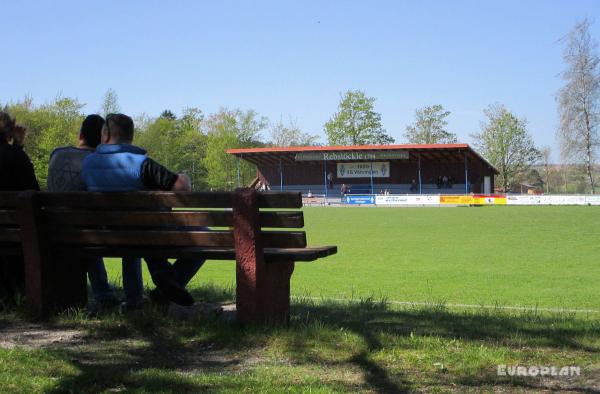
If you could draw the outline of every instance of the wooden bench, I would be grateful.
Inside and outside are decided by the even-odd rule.
[[[210,260],[236,260],[236,292],[237,318],[240,323],[285,323],[289,320],[290,280],[296,261],[312,261],[338,252],[335,246],[307,247],[306,233],[298,229],[304,227],[301,193],[283,192],[260,193],[252,189],[238,189],[235,193],[222,192],[198,193],[146,192],[124,193],[57,193],[23,192],[16,197],[16,208],[1,210],[0,219],[14,226],[15,212],[21,235],[15,228],[0,234],[0,241],[5,240],[7,251],[21,240],[25,266],[27,303],[35,312],[44,314],[55,308],[79,307],[86,303],[86,285],[85,268],[74,256],[121,257],[125,256],[174,258],[196,256],[202,256]],[[199,226],[218,227],[209,231],[197,231]],[[296,209],[282,211],[264,210],[273,209]],[[7,195],[0,198],[9,201],[11,197]]]
[[[17,221],[16,202],[17,193],[5,192],[0,194],[0,256],[7,256],[22,255],[20,228]]]

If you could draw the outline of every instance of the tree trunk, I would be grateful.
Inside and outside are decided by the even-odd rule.
[[[585,143],[586,143],[585,150],[586,148],[586,169],[590,184],[591,188],[591,194],[595,194],[595,181],[593,175],[592,144],[592,132],[590,128],[589,114],[586,109],[584,112],[586,129]]]

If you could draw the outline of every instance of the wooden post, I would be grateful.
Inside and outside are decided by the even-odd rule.
[[[83,307],[87,300],[86,266],[75,259],[69,259],[53,262],[51,253],[44,229],[39,193],[32,191],[26,191],[19,194],[17,198],[17,216],[21,231],[25,276],[25,292],[27,305],[35,315],[45,316],[54,308]]]
[[[234,239],[236,258],[236,293],[237,319],[239,323],[246,324],[258,323],[277,324],[288,324],[289,318],[290,278],[294,268],[294,262],[286,262],[266,264],[263,251],[257,198],[259,194],[253,189],[236,189],[233,198],[233,213]]]
[[[22,244],[24,261],[25,277],[25,292],[27,305],[35,315],[43,315],[47,314],[49,310],[50,288],[50,260],[48,251],[44,242],[40,224],[41,220],[41,215],[37,193],[33,191],[27,191],[19,194],[17,198],[17,216],[21,231]]]

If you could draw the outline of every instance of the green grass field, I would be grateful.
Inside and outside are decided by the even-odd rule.
[[[21,306],[0,307],[0,392],[5,393],[105,393],[114,392],[159,393],[203,392],[216,393],[383,393],[544,392],[595,393],[600,391],[600,312],[543,310],[556,308],[600,310],[599,290],[600,207],[377,208],[330,208],[305,208],[309,244],[338,244],[339,254],[317,262],[299,264],[293,277],[293,301],[290,327],[241,327],[230,321],[198,316],[190,320],[176,320],[150,304],[135,313],[121,314],[112,310],[93,318],[82,311],[68,311],[45,323],[31,322]],[[189,287],[197,298],[214,302],[233,299],[234,262],[208,262]],[[580,377],[535,377],[497,376],[498,364],[513,366],[580,366]],[[524,310],[455,306],[458,304],[540,307]],[[114,260],[108,264],[113,281],[120,281],[120,264]],[[398,304],[391,301],[424,302],[416,305]]]
[[[389,301],[514,306],[600,310],[600,207],[563,207],[555,206],[527,207],[494,207],[466,208],[338,208],[310,207],[304,209],[309,245],[338,245],[338,254],[316,262],[297,264],[292,283],[294,296],[338,298],[357,298],[372,297]],[[192,288],[211,283],[221,287],[234,287],[236,270],[232,262],[214,261],[206,264],[191,284]],[[109,264],[112,280],[120,281],[120,265],[113,262]]]

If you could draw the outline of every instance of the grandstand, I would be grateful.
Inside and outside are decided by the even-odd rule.
[[[299,191],[304,194],[323,195],[329,198],[340,198],[342,183],[349,187],[348,194],[456,194],[479,193],[490,194],[494,189],[494,176],[499,173],[493,166],[467,144],[439,144],[419,145],[402,145],[326,146],[230,149],[226,152],[257,166],[257,180],[272,190]]]

